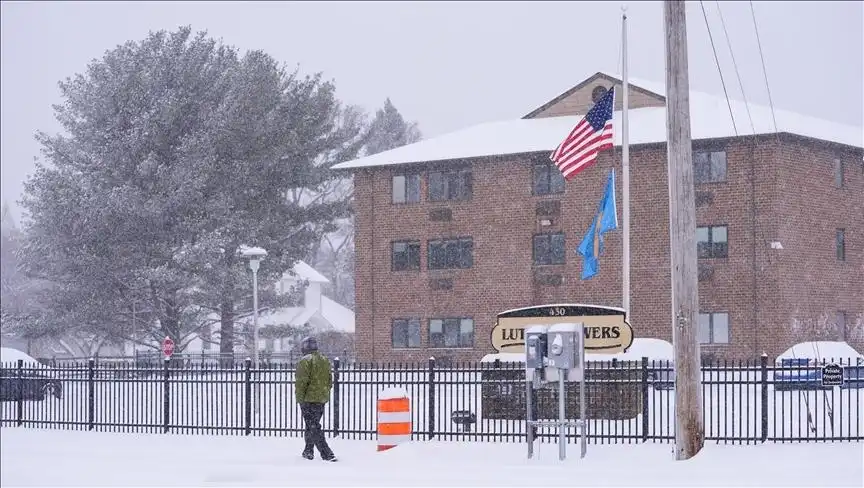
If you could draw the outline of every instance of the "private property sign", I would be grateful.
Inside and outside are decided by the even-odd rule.
[[[536,325],[551,325],[559,323],[584,323],[585,354],[612,354],[624,352],[632,345],[634,336],[632,328],[626,318],[626,312],[621,308],[592,305],[557,304],[527,307],[498,313],[496,326],[493,328],[491,340],[493,347],[500,353],[524,353],[525,342],[524,333],[526,327]]]
[[[822,386],[842,386],[843,382],[843,367],[836,364],[828,364],[822,367]]]

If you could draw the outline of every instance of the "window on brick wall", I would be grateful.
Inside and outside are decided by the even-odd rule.
[[[696,228],[697,254],[697,258],[728,258],[728,231],[727,226],[703,226]]]
[[[392,261],[392,271],[420,270],[420,241],[399,241],[391,243],[392,247],[391,255]]]
[[[467,200],[471,198],[473,191],[472,173],[471,169],[465,168],[457,169],[433,171],[429,171],[428,196],[430,201],[463,200]]]
[[[392,203],[414,203],[420,201],[420,183],[421,179],[419,174],[401,174],[392,176]]]
[[[844,172],[845,174],[844,162],[840,159],[834,159],[834,170],[835,188],[843,188],[844,182]]]
[[[836,229],[835,243],[836,249],[836,257],[838,261],[845,261],[846,256],[845,249],[845,229]]]
[[[533,166],[533,195],[546,195],[563,193],[565,188],[565,181],[561,172],[558,167],[550,163],[538,163]]]
[[[699,313],[699,320],[698,339],[701,344],[725,344],[729,343],[729,315],[725,312],[710,312],[706,313]]]
[[[471,348],[474,344],[474,323],[472,318],[435,318],[429,320],[429,346],[433,348]]]
[[[419,318],[401,318],[392,320],[391,341],[392,348],[397,348],[401,349],[408,348],[419,348],[421,345],[421,327]]]
[[[563,232],[553,233],[535,234],[533,237],[533,263],[536,265],[551,265],[564,264],[565,260],[565,237]]]
[[[471,237],[465,238],[430,240],[428,243],[428,255],[427,262],[429,270],[444,269],[465,269],[473,267],[473,241]]]
[[[725,182],[727,177],[727,155],[725,151],[693,151],[694,177],[695,184]]]

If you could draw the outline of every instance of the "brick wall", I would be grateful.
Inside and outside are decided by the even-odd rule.
[[[432,356],[457,360],[476,360],[493,351],[489,338],[496,314],[507,309],[553,302],[571,302],[621,306],[621,231],[607,233],[598,277],[580,282],[582,263],[575,251],[596,210],[609,168],[616,166],[618,203],[620,208],[620,151],[602,153],[596,165],[566,184],[563,195],[532,196],[530,156],[473,162],[473,198],[464,202],[428,202],[426,166],[413,166],[423,173],[420,203],[391,204],[393,171],[407,166],[359,170],[355,176],[356,315],[358,356],[361,360],[418,361]],[[779,147],[776,138],[746,139],[694,143],[694,148],[718,148],[727,150],[727,182],[697,186],[697,192],[711,192],[712,202],[697,207],[697,225],[729,225],[729,258],[699,261],[713,270],[713,277],[700,283],[700,309],[730,314],[730,345],[703,346],[703,352],[731,358],[752,358],[764,351],[774,356],[790,345],[790,309],[801,315],[844,308],[848,312],[864,312],[862,292],[862,233],[861,207],[862,181],[859,152],[845,156],[859,165],[847,164],[848,188],[844,190],[846,214],[836,220],[847,222],[847,263],[823,269],[821,261],[808,264],[812,269],[804,284],[797,273],[809,255],[800,250],[820,239],[809,237],[807,224],[814,219],[831,230],[823,261],[833,256],[833,228],[837,225],[820,217],[832,194],[825,187],[808,184],[821,178],[833,185],[833,168],[825,165],[832,158],[798,139]],[[637,337],[671,338],[668,190],[665,145],[631,147],[631,321]],[[532,266],[532,235],[541,231],[535,208],[543,200],[561,200],[561,213],[546,230],[566,232],[566,262],[558,266]],[[434,238],[473,236],[475,265],[469,269],[437,271],[427,269],[427,241]],[[428,349],[428,318],[472,316],[476,324],[474,349]],[[422,349],[391,350],[391,319],[419,317],[422,325]],[[421,270],[391,272],[391,241],[406,239],[421,241]],[[534,273],[563,275],[563,285],[551,286],[535,282]],[[451,222],[430,221],[430,210],[444,207],[452,211]],[[454,280],[452,290],[431,290],[429,280],[442,277]],[[810,290],[820,290],[814,303],[800,300]],[[768,243],[780,240],[785,250],[771,250]],[[840,293],[829,292],[838,272]],[[788,217],[790,212],[810,219],[798,220]]]
[[[776,252],[773,261],[782,275],[780,293],[783,310],[778,311],[776,327],[783,332],[774,352],[779,353],[795,343],[810,339],[833,340],[845,340],[860,351],[864,348],[864,325],[860,317],[864,310],[864,165],[860,151],[844,151],[822,144],[791,140],[783,148],[778,193],[778,204],[782,209],[783,216],[779,226],[779,239],[785,248]],[[845,261],[837,261],[835,238],[837,228],[845,228]],[[835,159],[842,160],[844,167],[842,189],[835,186]],[[845,311],[847,328],[843,331],[836,327],[836,311]]]

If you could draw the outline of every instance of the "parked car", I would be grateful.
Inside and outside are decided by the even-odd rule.
[[[30,356],[20,351],[9,348],[0,348],[0,401],[36,400],[41,401],[50,395],[58,399],[62,398],[63,392],[63,385],[61,381],[53,377],[51,370]],[[19,373],[18,364],[19,360],[23,360],[23,367]]]
[[[831,386],[822,386],[822,366],[833,362],[843,367],[843,381],[841,388],[864,388],[864,356],[845,342],[822,341],[798,343],[778,356],[773,377],[775,390],[810,390],[831,389]]]

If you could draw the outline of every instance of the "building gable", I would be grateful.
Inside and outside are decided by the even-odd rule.
[[[562,116],[583,115],[588,111],[603,92],[614,86],[620,95],[622,81],[603,73],[599,72],[523,117],[523,119],[527,119]],[[665,99],[663,95],[638,86],[631,82],[629,86],[630,98],[629,103],[631,109],[650,107],[665,107]],[[623,98],[616,93],[615,108],[616,112],[622,110]]]

